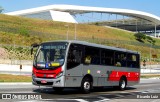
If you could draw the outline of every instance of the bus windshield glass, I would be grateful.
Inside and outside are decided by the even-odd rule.
[[[40,46],[39,47],[38,53],[37,53],[34,65],[38,68],[53,68],[57,67],[62,66],[65,60],[66,51],[68,43],[64,42],[54,42],[52,43],[45,43]]]

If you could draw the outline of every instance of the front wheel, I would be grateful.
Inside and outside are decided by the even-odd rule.
[[[84,78],[82,81],[81,86],[82,92],[85,93],[89,93],[91,89],[92,85],[90,79],[88,78]]]
[[[125,79],[126,78],[121,78],[119,82],[119,89],[121,90],[125,90],[127,83]]]

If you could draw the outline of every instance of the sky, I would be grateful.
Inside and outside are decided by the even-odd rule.
[[[102,7],[111,8],[115,8],[130,9],[137,10],[150,13],[156,15],[156,16],[160,16],[160,0],[0,0],[0,6],[4,9],[3,13],[15,11],[27,9],[43,6],[51,5],[56,4],[67,4],[72,5],[87,6]]]

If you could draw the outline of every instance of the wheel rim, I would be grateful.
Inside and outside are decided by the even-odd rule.
[[[125,80],[122,80],[121,87],[123,89],[124,89],[126,85]]]
[[[89,90],[90,88],[90,83],[89,82],[85,82],[84,85],[84,89]]]

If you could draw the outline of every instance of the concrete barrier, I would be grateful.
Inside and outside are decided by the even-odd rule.
[[[32,65],[22,65],[22,69],[20,71],[20,65],[16,65],[6,64],[0,64],[0,71],[11,72],[17,72],[21,71],[22,73],[25,72],[30,72],[31,74],[32,70]],[[160,73],[160,68],[142,68],[141,71],[141,73]]]
[[[15,71],[28,72],[32,72],[32,66],[30,65],[22,65],[22,69],[20,71],[20,65],[16,65],[4,64],[0,64],[0,71],[6,71],[10,72],[14,71],[15,73]]]
[[[160,68],[160,65],[158,64],[154,64],[156,65],[147,65],[145,66],[141,65],[141,68],[147,68],[145,69],[156,68]]]
[[[22,64],[23,65],[32,65],[33,63],[33,61],[31,60],[22,60],[8,59],[0,59],[0,64],[7,64],[18,65]]]
[[[160,74],[160,68],[153,69],[149,68],[151,69],[147,68],[149,69],[141,69],[141,73],[144,74]]]

